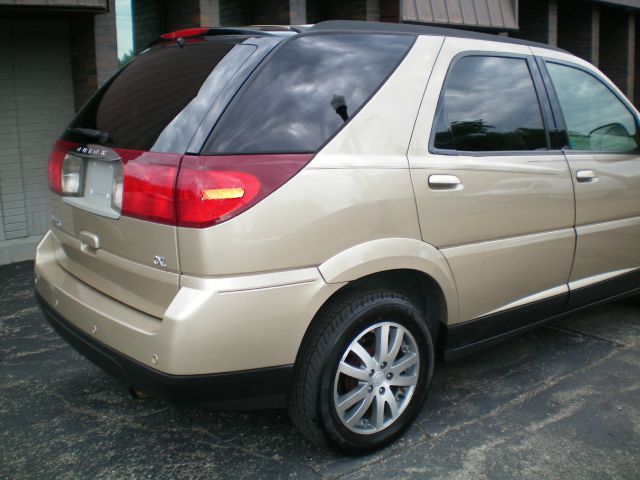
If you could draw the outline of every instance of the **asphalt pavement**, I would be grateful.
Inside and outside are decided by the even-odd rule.
[[[433,388],[418,420],[402,439],[385,449],[364,457],[347,457],[314,447],[300,436],[284,411],[221,412],[200,408],[178,407],[151,399],[133,400],[123,386],[76,353],[48,325],[35,304],[31,262],[0,267],[0,479],[47,479],[302,478],[539,479],[640,479],[640,297],[599,306],[536,329],[496,347],[436,368]]]

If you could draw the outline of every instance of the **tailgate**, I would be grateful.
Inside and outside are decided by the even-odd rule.
[[[178,262],[175,227],[135,219],[122,216],[117,219],[107,218],[66,204],[59,195],[50,194],[52,214],[52,233],[61,245],[56,251],[56,259],[64,269],[90,286],[111,297],[142,312],[161,318],[169,304],[178,291]],[[153,264],[156,256],[164,259],[165,267]]]
[[[83,107],[55,145],[49,163],[50,197],[52,232],[59,245],[56,251],[56,259],[62,268],[96,290],[140,311],[161,318],[178,291],[180,270],[177,249],[175,190],[176,176],[181,160],[199,129],[208,132],[208,125],[230,100],[248,73],[279,40],[252,36],[220,35],[207,37],[190,38],[186,41],[167,40],[144,51],[106,83]]]

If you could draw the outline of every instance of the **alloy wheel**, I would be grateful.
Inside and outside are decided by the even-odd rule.
[[[416,341],[408,329],[398,323],[383,321],[369,327],[357,336],[347,347],[339,363],[334,380],[334,407],[341,422],[350,431],[360,434],[375,434],[388,427],[395,422],[410,402],[419,378],[420,358]]]

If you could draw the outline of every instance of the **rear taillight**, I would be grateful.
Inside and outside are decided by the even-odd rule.
[[[81,196],[83,192],[85,173],[85,167],[86,163],[82,157],[67,153],[64,158],[62,168],[62,194],[69,196]]]
[[[175,225],[176,221],[175,208],[175,186],[181,155],[167,154],[158,154],[151,152],[119,151],[123,159],[122,178],[122,193],[114,189],[114,202],[121,202],[120,214],[150,221]],[[121,201],[117,197],[121,195]]]
[[[274,154],[219,156],[193,156],[118,149],[109,151],[116,157],[104,161],[114,161],[111,197],[111,208],[122,215],[159,223],[195,228],[203,228],[221,223],[243,212],[275,191],[302,169],[312,158],[314,154]],[[84,193],[83,188],[87,169],[85,160],[68,151],[78,148],[76,143],[56,141],[49,159],[49,183],[51,190],[61,195],[82,197]]]
[[[203,228],[224,222],[246,210],[266,197],[281,186],[292,177],[311,160],[313,154],[265,154],[267,155],[207,156],[184,156],[182,162],[178,178],[176,199],[177,225],[184,227]]]
[[[48,177],[50,190],[61,195],[63,194],[63,165],[65,157],[69,151],[79,144],[76,143],[59,140],[55,142],[55,143],[49,157],[48,166]]]

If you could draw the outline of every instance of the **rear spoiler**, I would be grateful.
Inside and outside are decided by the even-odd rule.
[[[283,25],[252,25],[245,27],[208,27],[185,29],[167,33],[162,35],[148,44],[147,48],[151,47],[158,44],[180,39],[198,37],[231,35],[250,36],[288,36],[298,34],[310,28],[310,25],[285,26]]]

